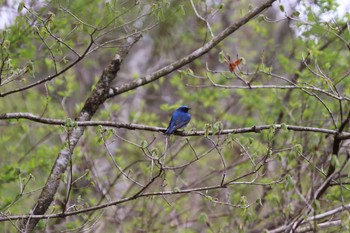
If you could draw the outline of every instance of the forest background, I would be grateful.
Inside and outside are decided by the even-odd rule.
[[[0,38],[0,232],[263,232],[348,232],[350,227],[349,129],[350,113],[350,22],[349,5],[340,7],[341,2],[329,0],[305,1],[279,1],[275,0],[253,1],[208,0],[170,1],[104,1],[61,0],[57,1],[25,1],[12,5],[2,0],[2,10],[13,7],[15,18],[1,29]],[[191,108],[192,120],[186,128],[168,137],[163,134],[174,110],[184,103]]]

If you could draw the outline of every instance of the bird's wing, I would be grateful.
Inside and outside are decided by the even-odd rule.
[[[189,123],[190,119],[190,118],[185,115],[182,116],[181,114],[180,116],[178,116],[174,122],[174,130],[181,128],[185,126]]]
[[[174,116],[172,116],[167,129],[165,133],[168,134],[170,134],[174,132],[175,130],[174,125],[175,121],[174,120]]]
[[[181,113],[175,112],[172,116],[167,129],[165,133],[167,134],[171,134],[176,130],[180,128],[182,128],[186,126],[189,122],[191,117],[190,116],[190,115],[185,113]]]

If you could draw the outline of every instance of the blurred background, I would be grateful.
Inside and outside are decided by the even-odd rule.
[[[193,136],[170,136],[168,145],[164,135],[159,132],[101,127],[88,127],[74,150],[71,166],[62,177],[61,184],[48,213],[79,210],[109,202],[131,197],[159,172],[158,158],[166,153],[163,173],[145,192],[155,194],[94,211],[68,217],[40,221],[36,229],[41,232],[261,232],[265,229],[273,229],[302,215],[308,203],[315,215],[345,204],[349,196],[348,187],[347,144],[344,140],[338,155],[331,162],[333,137],[322,133],[271,128],[258,133]],[[277,1],[267,10],[250,20],[207,53],[185,66],[153,82],[109,99],[102,104],[92,120],[132,123],[166,128],[174,110],[184,104],[191,107],[192,120],[184,130],[188,131],[233,129],[263,125],[281,124],[337,130],[349,112],[349,33],[350,5],[348,1],[301,1]],[[228,1],[224,0],[156,1],[10,1],[0,1],[0,64],[0,114],[27,112],[40,117],[64,120],[76,118],[105,68],[127,40],[139,32],[143,36],[131,49],[113,83],[114,87],[142,78],[202,47],[228,27],[256,8],[262,1]],[[67,127],[50,125],[20,119],[0,121],[0,210],[3,216],[28,214],[38,198],[59,152],[66,143]],[[330,163],[343,165],[338,182],[331,186],[323,197],[315,202],[311,196],[323,181]],[[350,225],[348,214],[334,216],[342,221],[338,225],[327,228],[324,232],[347,231]],[[16,232],[17,221],[0,222],[2,232]],[[60,73],[63,69],[62,74],[40,85],[26,89],[21,88]],[[70,198],[65,204],[65,197],[70,174],[73,180]],[[233,63],[242,57],[242,62],[230,73],[228,55]],[[223,174],[225,182],[232,181],[226,187],[204,188],[222,184]],[[177,190],[194,190],[181,194],[161,194]]]

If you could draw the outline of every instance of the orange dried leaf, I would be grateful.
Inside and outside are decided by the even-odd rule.
[[[241,64],[242,60],[241,58],[238,59],[229,63],[229,68],[230,72],[233,72],[238,65]]]

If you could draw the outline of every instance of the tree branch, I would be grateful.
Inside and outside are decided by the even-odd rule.
[[[36,82],[30,84],[26,86],[15,89],[4,93],[0,93],[0,97],[4,97],[8,95],[26,90],[38,85],[45,83],[59,76],[67,71],[81,61],[86,55],[90,49],[94,42],[93,37],[92,37],[95,31],[90,35],[91,37],[91,39],[89,44],[82,55],[80,56],[73,62],[63,69],[57,73],[53,75],[51,75]]]
[[[321,128],[302,126],[295,125],[277,124],[272,124],[270,125],[261,125],[249,127],[240,128],[232,129],[226,129],[215,133],[215,135],[223,135],[231,133],[234,134],[251,133],[249,132],[259,133],[263,130],[267,130],[273,128],[277,130],[285,128],[285,129],[295,131],[311,132],[327,134],[336,135],[340,138],[345,139],[350,138],[350,132],[342,132],[340,133],[336,130]],[[77,121],[73,121],[72,124],[78,127],[95,126],[101,126],[118,128],[122,128],[132,130],[140,130],[158,132],[165,132],[166,128],[160,127],[143,125],[139,124],[127,123],[108,121],[89,121],[79,120]],[[64,120],[55,119],[51,118],[45,118],[34,115],[30,113],[6,113],[4,114],[0,114],[0,120],[22,119],[26,119],[32,121],[50,125],[59,125],[64,126],[68,122]],[[204,130],[193,131],[195,130],[191,130],[189,131],[176,131],[174,135],[183,136],[202,136],[206,134]],[[213,135],[213,131],[209,131],[209,135]]]
[[[205,191],[225,188],[229,185],[235,184],[236,183],[221,185],[217,185],[201,187],[189,189],[171,191],[167,191],[147,193],[142,193],[153,181],[156,178],[158,178],[162,170],[160,170],[160,173],[153,178],[148,184],[134,195],[129,197],[99,205],[86,208],[79,210],[69,212],[53,214],[39,215],[40,214],[32,215],[21,215],[5,216],[1,213],[5,217],[0,217],[0,222],[13,220],[26,219],[40,220],[41,219],[62,218],[66,217],[80,214],[93,211],[120,204],[133,200],[144,197],[175,195],[194,193],[201,191]],[[249,176],[253,173],[248,173]],[[243,176],[239,177],[243,179]],[[256,185],[262,185],[261,183]],[[250,183],[253,184],[255,183]]]
[[[257,7],[249,12],[239,20],[228,27],[217,36],[215,37],[203,46],[186,56],[160,69],[151,74],[147,75],[146,76],[135,80],[128,83],[123,84],[117,87],[111,88],[108,98],[110,98],[123,93],[137,88],[141,86],[145,85],[158,79],[190,63],[194,60],[205,54],[231,34],[237,30],[248,22],[264,10],[272,5],[276,0],[267,0]]]
[[[32,210],[32,214],[26,219],[21,222],[20,229],[24,232],[32,232],[39,220],[40,219],[30,218],[31,215],[40,215],[44,214],[51,204],[59,186],[61,177],[66,170],[68,162],[72,155],[75,147],[83,134],[86,126],[80,126],[76,127],[72,127],[66,138],[67,143],[59,153],[53,166],[47,181],[37,201]],[[131,43],[126,45],[104,70],[92,93],[86,101],[84,106],[82,109],[78,118],[79,121],[89,121],[103,102],[107,99],[109,89],[111,84],[120,68],[121,63],[127,54],[130,48],[140,37],[138,37]]]
[[[303,225],[310,222],[316,221],[329,217],[333,217],[334,215],[349,209],[350,208],[350,204],[346,204],[348,205],[342,206],[337,208],[320,214],[313,216],[311,216],[302,221],[300,225]],[[285,232],[285,230],[289,227],[286,225],[284,225],[268,232],[272,233]],[[306,228],[302,227],[296,232],[302,231],[302,230]]]

